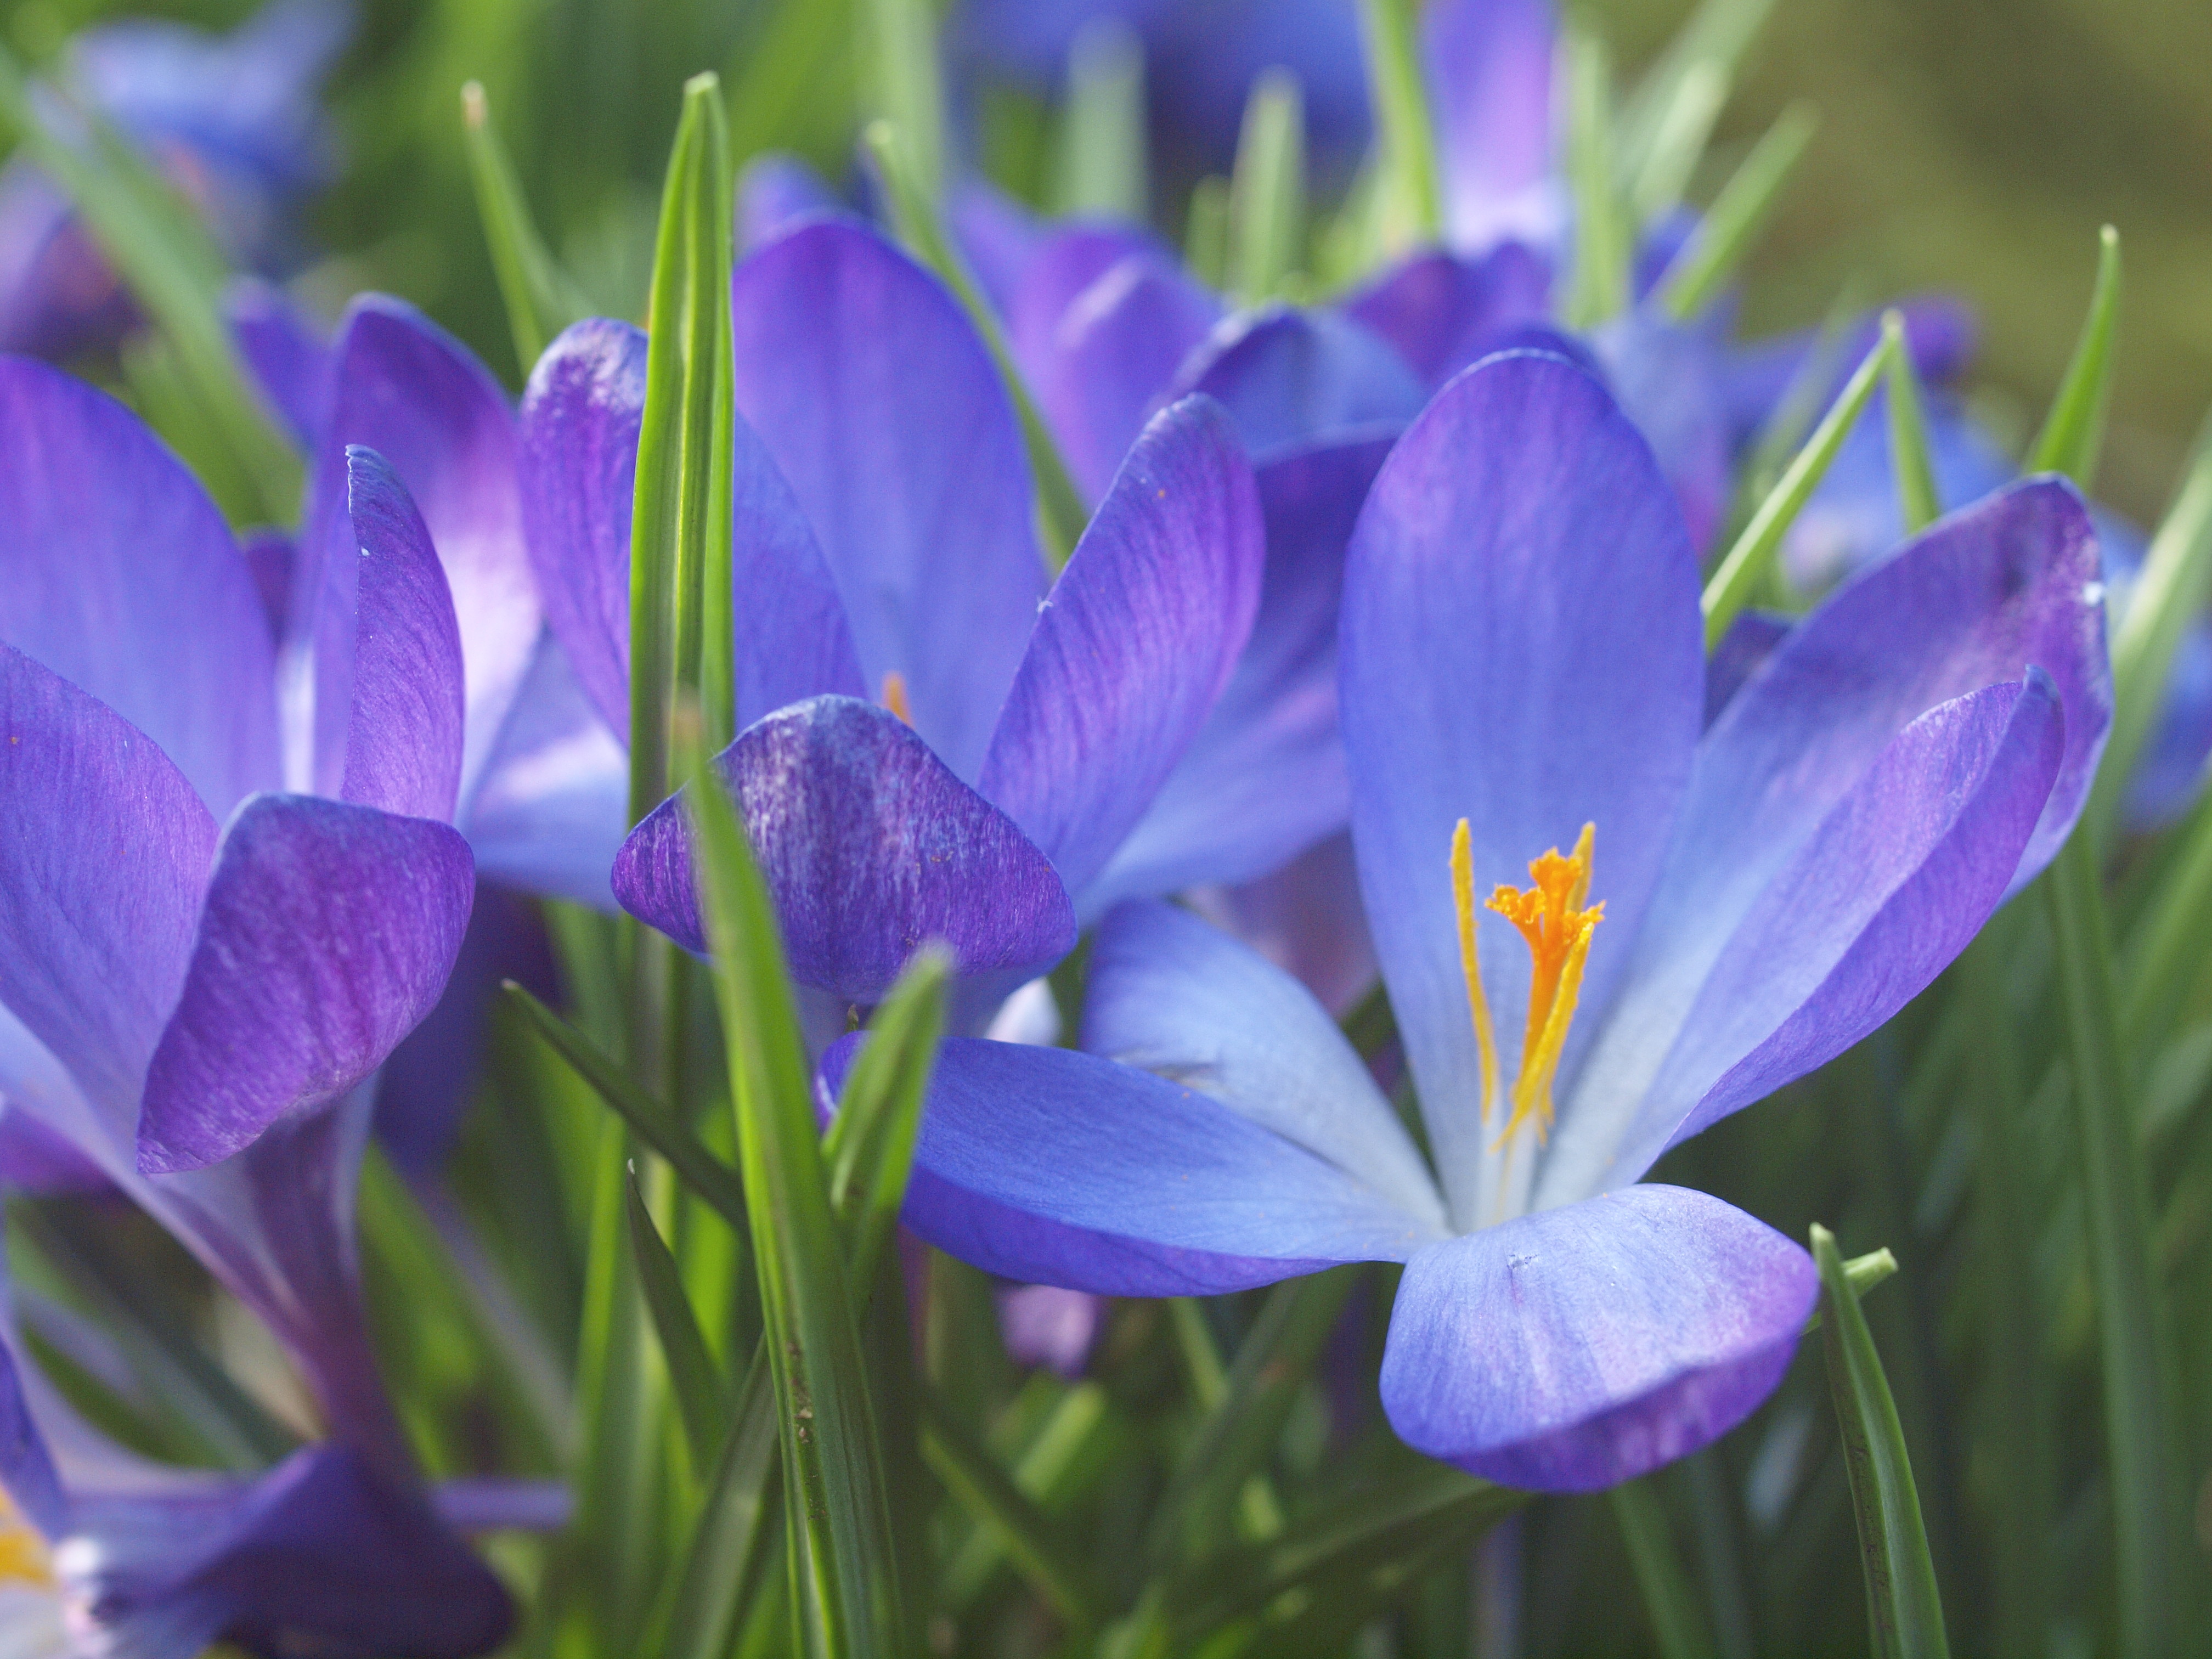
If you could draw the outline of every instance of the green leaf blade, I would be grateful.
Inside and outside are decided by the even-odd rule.
[[[1243,306],[1257,306],[1284,294],[1302,263],[1306,228],[1304,111],[1303,90],[1295,75],[1279,68],[1266,71],[1255,82],[1246,105],[1231,185],[1227,264],[1231,290]]]
[[[944,1029],[951,971],[951,957],[941,950],[924,947],[871,1018],[868,1039],[860,1048],[841,1092],[837,1115],[823,1144],[832,1202],[846,1230],[854,1283],[868,1283],[895,1231],[912,1166],[929,1076]]]
[[[1929,458],[1923,404],[1906,342],[1902,313],[1892,308],[1882,315],[1883,340],[1890,356],[1886,382],[1891,457],[1896,479],[1903,521],[1907,535],[1917,534],[1941,515],[1941,501]]]
[[[625,1210],[637,1278],[663,1356],[694,1468],[702,1472],[711,1467],[722,1438],[726,1407],[722,1389],[678,1266],[647,1206],[634,1165],[626,1170]]]
[[[2117,229],[2107,224],[2100,231],[2099,266],[2087,316],[2064,378],[2023,470],[2029,473],[2056,471],[2068,476],[2086,490],[2094,482],[2109,398],[2121,287],[2120,246]]]
[[[526,380],[550,339],[590,312],[556,263],[532,221],[511,158],[492,121],[483,83],[471,80],[460,89],[465,136],[479,215],[506,311],[520,374]]]
[[[1369,70],[1370,102],[1379,114],[1385,194],[1383,246],[1391,253],[1442,240],[1443,210],[1435,134],[1416,37],[1414,7],[1408,0],[1361,0],[1360,12]]]

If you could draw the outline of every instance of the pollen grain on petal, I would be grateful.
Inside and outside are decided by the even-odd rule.
[[[886,672],[883,678],[880,700],[883,705],[902,723],[911,727],[913,721],[905,679],[902,672],[894,670]]]

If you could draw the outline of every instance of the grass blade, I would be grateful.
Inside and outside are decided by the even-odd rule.
[[[523,988],[509,981],[503,988],[510,1006],[521,1015],[532,1030],[574,1071],[653,1152],[668,1163],[684,1183],[741,1232],[749,1227],[742,1184],[734,1171],[679,1122],[666,1107],[652,1098],[589,1038],[555,1014]]]
[[[1626,1547],[1662,1659],[1704,1659],[1716,1651],[1693,1589],[1678,1556],[1662,1501],[1650,1480],[1638,1480],[1614,1486],[1607,1495]]]
[[[920,1394],[925,1431],[922,1443],[926,1461],[946,1489],[975,1519],[990,1528],[1007,1557],[1080,1636],[1097,1626],[1097,1594],[1080,1566],[1081,1557],[1056,1520],[1039,1508],[936,1398],[933,1390]]]
[[[1632,236],[1615,188],[1613,162],[1610,58],[1602,41],[1583,29],[1571,27],[1562,46],[1568,107],[1568,166],[1576,217],[1574,264],[1567,309],[1569,325],[1583,331],[1593,329],[1626,311],[1629,301]]]
[[[731,802],[718,787],[690,792],[700,882],[727,1054],[744,1184],[781,1435],[794,1601],[803,1652],[866,1656],[894,1650],[902,1628],[901,1596],[884,1470],[838,1229],[812,1111],[810,1073],[798,1030],[771,902]],[[702,750],[687,755],[692,776],[710,779]]]
[[[1631,203],[1646,222],[1677,204],[1703,151],[1714,121],[1723,106],[1737,65],[1771,10],[1774,0],[1705,0],[1649,69],[1624,105],[1615,127],[1617,165],[1628,183]]]
[[[2100,1339],[2109,1484],[2118,1563],[2121,1651],[2147,1654],[2180,1651],[2185,1632],[2182,1494],[2175,1484],[2177,1436],[2170,1413],[2163,1310],[2154,1273],[2145,1177],[2136,1139],[2132,1062],[2121,1041],[2105,905],[2092,842],[2077,831],[2062,849],[2041,882],[2056,937],[2057,972],[2065,1020]]]
[[[1785,109],[1735,171],[1702,218],[1699,228],[1669,266],[1657,286],[1657,301],[1671,317],[1684,322],[1698,315],[1732,276],[1757,235],[1816,130],[1819,119],[1808,106],[1798,104]]]
[[[704,1473],[713,1462],[722,1437],[726,1404],[678,1267],[659,1232],[640,1186],[634,1164],[628,1168],[625,1185],[626,1216],[638,1282],[659,1345],[694,1468]]]
[[[2121,285],[2119,238],[2115,228],[2108,224],[2100,230],[2099,265],[2087,316],[2061,387],[2023,469],[2027,473],[2061,471],[2087,490],[2094,481],[2108,406]]]
[[[1705,588],[1703,598],[1707,650],[1714,649],[1766,579],[1786,532],[1821,480],[1880,380],[1897,345],[1887,337],[1866,358],[1771,492],[1761,504]]]
[[[776,1400],[764,1348],[756,1352],[714,1473],[666,1612],[657,1626],[662,1638],[645,1649],[670,1659],[723,1659],[741,1613],[763,1587],[775,1530],[766,1522],[779,1506],[781,1469]]]
[[[1417,44],[1413,0],[1361,0],[1360,10],[1369,71],[1370,100],[1378,116],[1385,196],[1383,247],[1388,253],[1439,241],[1443,231],[1442,196],[1437,159],[1437,144]]]
[[[510,156],[490,119],[485,93],[480,82],[470,81],[460,89],[465,135],[479,214],[513,338],[520,376],[526,380],[545,347],[562,329],[589,313],[589,308],[558,267],[537,230]]]
[[[1917,534],[1941,516],[1942,504],[1929,456],[1924,416],[1916,374],[1905,340],[1903,313],[1893,308],[1882,314],[1883,341],[1891,356],[1886,380],[1891,459],[1897,482],[1903,521],[1907,536]]]
[[[945,106],[939,80],[935,9],[928,0],[870,0],[876,67],[875,99],[878,112],[901,131],[911,163],[915,184],[932,203],[942,198],[945,179]]]
[[[1054,205],[1060,215],[1102,216],[1143,225],[1150,214],[1144,54],[1141,40],[1127,26],[1105,16],[1086,26],[1076,37],[1068,61],[1067,88],[1053,191]]]
[[[837,1115],[823,1142],[831,1201],[846,1231],[853,1284],[869,1283],[896,1227],[912,1165],[926,1091],[938,1043],[943,1034],[951,969],[950,957],[939,949],[923,948],[870,1019],[870,1039],[860,1047],[841,1094]]]
[[[1255,82],[1246,104],[1231,185],[1227,261],[1230,289],[1240,304],[1254,307],[1283,295],[1303,261],[1306,218],[1304,95],[1297,76],[1278,67],[1266,71]]]
[[[1945,1659],[1948,1650],[1940,1600],[1901,1425],[1869,1331],[1830,1231],[1815,1223],[1811,1232],[1812,1250],[1823,1282],[1823,1339],[1831,1386],[1844,1442],[1867,1587],[1869,1630],[1881,1659]]]

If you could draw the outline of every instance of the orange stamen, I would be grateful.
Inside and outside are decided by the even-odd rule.
[[[1510,1138],[1524,1121],[1534,1117],[1540,1142],[1545,1139],[1555,1115],[1553,1087],[1567,1032],[1577,1006],[1592,933],[1603,917],[1603,902],[1587,906],[1594,857],[1594,824],[1585,824],[1572,854],[1563,857],[1554,847],[1528,866],[1533,885],[1524,890],[1498,884],[1486,907],[1506,917],[1522,934],[1532,954],[1532,974],[1522,1061],[1513,1090],[1513,1111],[1492,1150]]]
[[[48,1551],[44,1540],[28,1526],[4,1493],[0,1493],[0,1583],[17,1582],[50,1588],[54,1583]]]
[[[1474,900],[1469,821],[1462,817],[1454,830],[1450,858],[1460,951],[1472,1018],[1479,1044],[1481,1072],[1480,1119],[1487,1124],[1497,1088],[1498,1066],[1493,1025],[1480,972],[1478,949],[1478,915]]]
[[[883,705],[902,723],[911,726],[913,722],[904,677],[899,671],[890,671],[884,675],[881,699]]]

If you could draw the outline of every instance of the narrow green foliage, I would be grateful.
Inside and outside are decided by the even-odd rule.
[[[1229,289],[1242,305],[1255,306],[1281,295],[1303,263],[1306,212],[1304,98],[1297,76],[1278,67],[1266,71],[1255,82],[1245,108],[1231,187],[1226,264]]]
[[[520,374],[526,380],[545,347],[563,327],[591,313],[590,308],[559,268],[537,230],[510,157],[492,122],[482,83],[471,80],[460,89],[464,130],[477,201],[496,280],[504,302]]]
[[[799,1032],[771,902],[730,799],[709,781],[704,752],[693,748],[688,769],[702,784],[689,792],[702,896],[714,962],[771,1370],[780,1413],[793,1604],[802,1652],[870,1655],[894,1650],[903,1623],[884,1468],[850,1292],[845,1249],[833,1211],[812,1109],[810,1073]]]
[[[1085,1382],[1062,1392],[1013,1461],[1011,1480],[1025,1498],[1048,1509],[1061,1498],[1113,1448],[1114,1434],[1106,1390],[1097,1382]],[[1005,1545],[995,1527],[981,1527],[953,1552],[940,1579],[942,1599],[951,1607],[961,1608],[981,1593],[1006,1555]],[[940,1392],[937,1401],[941,1409],[950,1405]]]
[[[739,1615],[763,1589],[775,1530],[768,1522],[781,1496],[777,1398],[764,1346],[754,1355],[679,1574],[672,1578],[672,1598],[656,1626],[661,1638],[642,1649],[668,1659],[724,1659]]]
[[[838,1113],[823,1144],[831,1202],[846,1231],[854,1284],[869,1283],[896,1228],[910,1171],[935,1050],[943,1033],[952,963],[945,951],[927,947],[915,958],[870,1021],[870,1037],[861,1047],[841,1092]]]
[[[1705,1659],[1716,1650],[1693,1587],[1677,1553],[1663,1504],[1652,1479],[1645,1479],[1617,1484],[1607,1495],[1631,1563],[1662,1659]]]
[[[228,267],[198,213],[142,155],[98,107],[82,101],[71,105],[71,116],[84,127],[88,142],[72,143],[53,130],[13,52],[0,46],[0,131],[13,130],[23,155],[38,165],[71,198],[97,244],[167,343],[174,361],[176,386],[232,460],[223,474],[240,479],[244,495],[224,503],[233,518],[246,521],[285,523],[295,516],[301,477],[300,460],[272,420],[238,352],[222,312]]]
[[[2146,1054],[2167,1034],[2177,1005],[2203,964],[2203,941],[2212,933],[2212,793],[2201,793],[2187,821],[2175,832],[2181,849],[2146,905],[2122,955],[2123,1041],[2128,1053]]]
[[[631,1080],[623,1068],[580,1031],[549,1010],[526,989],[510,981],[502,987],[509,1006],[520,1014],[534,1033],[574,1071],[653,1152],[666,1161],[689,1188],[741,1231],[749,1227],[742,1186],[736,1174],[667,1109]]]
[[[1843,1265],[1844,1274],[1855,1294],[1862,1298],[1869,1291],[1894,1275],[1899,1270],[1899,1265],[1892,1251],[1887,1247],[1846,1260]],[[1805,1334],[1810,1334],[1820,1328],[1823,1320],[1823,1310],[1817,1307],[1805,1326]]]
[[[1813,434],[1755,513],[1706,586],[1703,597],[1707,650],[1714,649],[1766,579],[1784,537],[1827,470],[1881,378],[1897,346],[1887,337],[1863,362]]]
[[[1772,7],[1773,0],[1705,0],[1647,71],[1624,106],[1615,126],[1616,165],[1627,181],[1631,204],[1645,223],[1679,204],[1726,100],[1737,64]]]
[[[992,1532],[1007,1557],[1079,1634],[1091,1631],[1097,1623],[1098,1594],[1082,1566],[1083,1547],[1017,1486],[983,1445],[926,1388],[921,1394],[925,1429],[922,1443],[925,1460],[955,1500]]]
[[[1626,310],[1629,303],[1633,234],[1616,189],[1613,161],[1611,58],[1601,40],[1583,29],[1570,27],[1562,44],[1563,76],[1568,106],[1568,170],[1575,210],[1574,265],[1565,315],[1571,328],[1592,331]]]
[[[1361,0],[1360,11],[1369,70],[1370,102],[1379,117],[1383,224],[1382,247],[1386,254],[1440,240],[1443,229],[1443,210],[1435,134],[1419,53],[1413,0]]]
[[[1228,254],[1231,185],[1228,179],[1217,174],[1201,178],[1193,188],[1187,216],[1184,251],[1185,263],[1194,279],[1214,289],[1224,289],[1229,283]]]
[[[747,32],[726,68],[732,161],[739,164],[763,150],[848,145],[857,99],[855,0],[774,0],[772,6],[751,8],[756,16],[767,14],[757,29]]]
[[[2111,1504],[2118,1566],[2120,1651],[2147,1654],[2180,1651],[2185,1628],[2186,1544],[2175,1458],[2180,1443],[2170,1410],[2164,1311],[2153,1267],[2149,1206],[2136,1135],[2134,1059],[2123,1045],[2112,973],[2112,951],[2099,871],[2091,839],[2078,830],[2061,850],[2041,882],[2055,934],[2099,1330]]]
[[[640,434],[631,543],[630,817],[638,820],[667,795],[671,710],[680,694],[699,701],[710,745],[718,750],[733,735],[732,477],[735,414],[729,301],[733,202],[726,118],[716,76],[703,74],[689,82],[665,182],[652,282],[646,393]]]
[[[662,1237],[640,1186],[634,1164],[626,1171],[625,1210],[637,1279],[663,1355],[694,1468],[704,1473],[712,1464],[721,1441],[726,1402],[678,1265]]]
[[[1104,17],[1085,27],[1076,38],[1069,57],[1067,85],[1053,189],[1053,206],[1060,215],[1103,216],[1142,225],[1149,216],[1149,176],[1144,56],[1141,40],[1125,25]]]
[[[1765,222],[1781,191],[1816,131],[1819,119],[1808,106],[1798,103],[1785,109],[1741,163],[1703,216],[1698,229],[1662,276],[1656,292],[1659,303],[1674,319],[1686,321],[1698,315],[1735,272]]]
[[[1085,527],[1088,516],[1053,437],[1013,361],[999,321],[948,233],[934,198],[921,187],[902,135],[889,123],[877,121],[864,131],[863,143],[876,167],[898,237],[914,256],[935,271],[953,290],[988,349],[1014,404],[1036,487],[1039,529],[1052,569],[1064,567]]]
[[[1940,1598],[1903,1431],[1872,1336],[1829,1231],[1815,1223],[1811,1231],[1811,1248],[1823,1285],[1823,1342],[1850,1480],[1867,1589],[1869,1632],[1881,1659],[1943,1659],[1948,1650]]]
[[[874,103],[878,114],[898,130],[908,159],[914,185],[933,204],[942,198],[945,179],[944,94],[940,84],[934,8],[930,0],[869,0],[876,61]]]
[[[1886,385],[1891,458],[1896,479],[1903,521],[1907,535],[1917,534],[1941,516],[1942,506],[1929,455],[1923,411],[1917,377],[1905,339],[1903,314],[1893,308],[1882,314],[1883,341],[1890,354]]]
[[[2212,593],[2212,418],[2209,418],[2197,441],[2180,489],[2154,534],[2124,614],[2113,631],[2112,651],[2115,712],[2086,819],[2100,846],[2108,844],[2124,789],[2153,731],[2176,653],[2190,622],[2201,614]]]
[[[2116,228],[2107,224],[2100,231],[2099,265],[2087,316],[2063,380],[2023,469],[2027,473],[2055,471],[2065,474],[2087,490],[2094,482],[2108,408],[2121,288],[2120,246]]]

